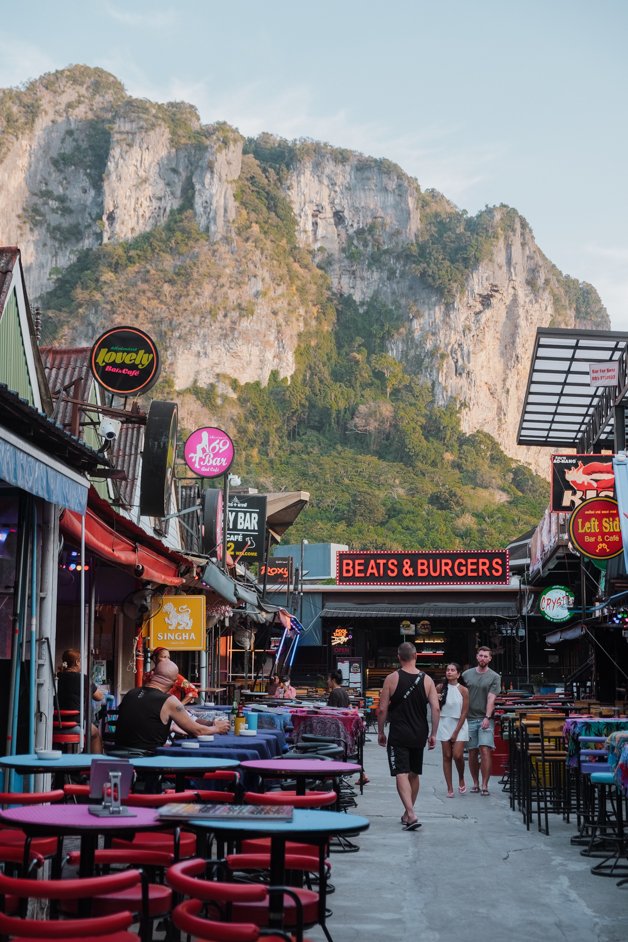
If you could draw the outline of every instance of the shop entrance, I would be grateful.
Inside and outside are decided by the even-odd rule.
[[[399,620],[389,621],[363,619],[350,626],[351,650],[337,651],[330,642],[328,649],[330,658],[329,669],[335,668],[339,659],[350,657],[360,658],[363,666],[363,683],[366,690],[380,688],[386,675],[398,668],[397,649],[403,640],[415,643],[418,652],[417,665],[438,683],[443,679],[446,664],[453,661],[459,663],[463,669],[476,665],[476,649],[483,644],[489,646],[493,652],[492,668],[502,675],[505,690],[512,686],[518,688],[526,679],[526,665],[525,628],[519,618],[497,620],[478,617],[472,623],[469,618],[456,623],[424,619],[402,633]],[[324,625],[330,639],[338,627],[332,624]]]

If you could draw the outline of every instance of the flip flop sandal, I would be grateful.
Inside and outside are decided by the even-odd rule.
[[[481,792],[481,796],[486,797],[490,795],[490,793],[488,789],[482,789]]]
[[[448,791],[447,796],[448,798],[453,799],[455,796],[455,794],[453,790],[452,791]]]
[[[403,828],[404,831],[412,831],[416,830],[422,826],[418,819],[408,824],[405,824]]]
[[[473,793],[480,793],[481,790],[479,786],[474,786],[469,790]]]
[[[467,788],[466,783],[465,785],[459,786],[458,789],[459,794],[464,794],[467,792]]]

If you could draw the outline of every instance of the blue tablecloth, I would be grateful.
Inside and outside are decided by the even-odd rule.
[[[253,711],[257,713],[258,721],[258,730],[262,729],[264,730],[275,729],[285,733],[292,728],[292,715],[289,711],[274,712],[267,710],[257,710],[253,707]]]

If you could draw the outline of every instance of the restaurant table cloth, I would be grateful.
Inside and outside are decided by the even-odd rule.
[[[271,735],[265,736],[261,734],[253,736],[237,736],[233,734],[226,734],[216,735],[213,741],[199,743],[199,748],[240,749],[252,750],[261,758],[272,758],[280,754],[279,744],[276,738]],[[184,741],[194,741],[194,736],[188,739],[175,741],[172,748],[177,748]]]
[[[292,720],[293,724],[293,742],[299,742],[304,734],[315,734],[327,737],[331,737],[341,740],[345,745],[348,754],[354,753],[365,728],[364,722],[358,713],[346,714],[333,714],[325,712],[302,714],[293,714]]]
[[[622,748],[621,752],[614,771],[614,777],[618,787],[628,793],[628,743],[625,743]]]
[[[258,730],[278,729],[284,733],[292,729],[292,715],[289,711],[259,710],[253,706],[253,711],[257,714]]]
[[[612,733],[607,737],[608,760],[611,771],[617,766],[623,747],[628,744],[628,729],[626,730],[619,730]]]
[[[628,718],[611,718],[589,717],[579,715],[566,717],[564,728],[564,734],[567,740],[567,764],[572,767],[578,766],[579,740],[580,736],[597,736],[606,737],[615,731],[628,729]]]

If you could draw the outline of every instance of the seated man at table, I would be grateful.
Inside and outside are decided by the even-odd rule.
[[[326,706],[347,708],[350,704],[350,700],[348,692],[342,685],[343,678],[342,673],[338,670],[334,670],[329,673],[328,678],[328,684],[329,694]]]
[[[184,732],[191,736],[229,732],[229,724],[227,720],[217,720],[214,725],[201,724],[190,717],[182,703],[169,692],[178,674],[177,664],[170,660],[163,660],[158,663],[143,687],[130,690],[123,698],[120,704],[116,726],[115,741],[116,749],[135,749],[151,752],[164,745],[169,735],[173,721]]]

